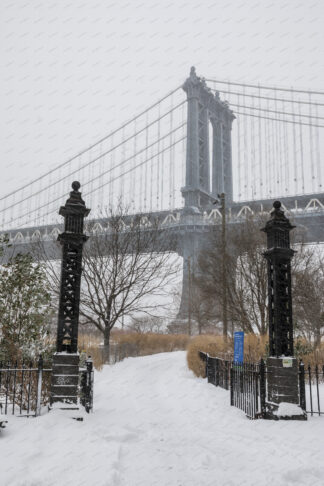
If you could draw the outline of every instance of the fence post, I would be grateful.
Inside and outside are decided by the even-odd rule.
[[[229,389],[228,380],[228,373],[229,371],[228,366],[228,362],[226,361],[224,361],[225,369],[225,389],[227,390]]]
[[[231,362],[230,373],[230,402],[231,406],[234,406],[234,388],[233,390],[234,384],[234,379],[233,375],[234,371],[233,369],[233,365]]]
[[[85,401],[85,409],[88,414],[93,407],[93,362],[91,358],[92,357],[88,357],[86,361],[86,380]]]
[[[302,410],[306,411],[306,404],[305,385],[305,373],[304,364],[301,360],[299,366],[299,378],[300,398],[300,406],[302,409]]]
[[[41,398],[42,384],[43,364],[43,359],[41,355],[40,354],[38,362],[37,379],[37,388],[36,405],[35,416],[39,416],[41,413]]]
[[[265,364],[263,359],[261,357],[260,364],[260,401],[261,413],[261,417],[264,418],[266,413],[266,395],[265,376]]]
[[[219,381],[220,383],[219,376],[219,359],[217,359],[216,362],[216,369],[215,384],[217,386],[219,386]]]

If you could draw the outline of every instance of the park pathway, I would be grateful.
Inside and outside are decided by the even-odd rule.
[[[0,438],[1,485],[8,486],[174,486],[273,486],[322,486],[324,482],[324,466],[322,460],[324,445],[324,418],[315,417],[307,422],[291,422],[251,421],[239,410],[229,406],[229,392],[207,384],[205,380],[196,378],[187,368],[185,352],[175,352],[136,358],[129,358],[113,366],[108,366],[95,374],[94,413],[86,416],[84,422],[77,422],[66,417],[63,412],[45,414],[38,419],[10,418],[8,428],[4,430]]]

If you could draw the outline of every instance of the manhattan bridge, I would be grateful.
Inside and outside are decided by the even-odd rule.
[[[240,224],[248,214],[262,213],[270,210],[274,200],[279,198],[285,210],[298,226],[304,228],[306,241],[310,243],[324,242],[324,168],[322,164],[324,116],[324,92],[200,78],[192,67],[190,73],[184,83],[86,149],[33,180],[0,198],[0,215],[1,233],[8,235],[14,251],[26,252],[39,237],[55,250],[55,242],[62,229],[58,208],[65,199],[72,180],[79,180],[82,185],[82,194],[91,210],[92,219],[89,223],[89,232],[99,236],[109,230],[107,208],[114,208],[121,201],[131,214],[140,214],[142,226],[149,227],[151,218],[158,218],[161,228],[173,231],[172,248],[167,248],[183,257],[183,286],[179,317],[187,317],[189,286],[188,266],[190,261],[196,262],[203,241],[210,229],[222,223],[222,212],[213,204],[221,192],[226,194],[226,224]],[[60,252],[58,248],[54,256],[60,259]]]

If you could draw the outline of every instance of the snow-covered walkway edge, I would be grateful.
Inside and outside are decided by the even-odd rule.
[[[94,414],[86,415],[84,422],[78,422],[57,411],[46,414],[36,419],[8,417],[8,427],[0,433],[0,486],[194,486],[273,486],[322,486],[324,482],[324,417],[314,417],[305,422],[250,420],[239,410],[229,406],[229,392],[207,384],[205,380],[198,379],[187,369],[185,352],[175,352],[137,358],[130,358],[95,374]]]

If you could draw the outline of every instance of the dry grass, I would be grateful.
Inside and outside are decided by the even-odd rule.
[[[203,336],[198,336],[192,339],[188,347],[187,356],[188,367],[199,377],[205,377],[205,365],[199,357],[199,350],[208,353],[209,355],[231,360],[233,357],[233,340],[229,338],[226,346],[222,336],[208,335]],[[268,348],[268,336],[258,336],[251,334],[246,334],[244,340],[244,359],[249,362],[256,362],[267,356]],[[316,364],[322,367],[324,364],[324,342],[318,349],[314,350],[312,345],[304,339],[299,339],[295,341],[295,354],[298,359],[302,359],[306,367],[309,365],[313,368]]]
[[[298,358],[302,359],[302,360],[306,367],[311,366],[313,369],[317,365],[323,368],[324,364],[324,341],[317,349],[313,350],[310,344],[305,340],[300,340],[302,346],[299,352],[296,353],[296,347],[298,351],[298,348],[295,344],[295,353]]]
[[[196,376],[201,377],[205,377],[205,365],[199,356],[199,351],[202,351],[212,356],[217,356],[222,357],[226,355],[229,351],[232,351],[232,346],[229,341],[227,345],[225,344],[222,336],[210,335],[204,335],[193,338],[188,346],[187,353],[187,359],[188,367],[194,372]]]
[[[112,362],[117,361],[129,356],[142,356],[164,352],[168,352],[187,349],[187,360],[189,368],[198,376],[204,376],[205,372],[204,365],[199,357],[198,352],[203,351],[212,356],[216,356],[227,359],[233,359],[233,340],[229,338],[226,346],[222,336],[212,335],[202,335],[191,338],[187,335],[182,335],[143,333],[133,333],[116,329],[112,331],[111,340],[112,344],[111,348]],[[103,338],[100,334],[88,333],[82,333],[79,337],[79,350],[85,352],[92,357],[96,369],[100,370],[103,365],[103,349],[99,346],[103,343]],[[312,345],[305,340],[299,338],[295,343],[295,354],[297,358],[302,359],[306,367],[309,365],[313,367],[317,364],[323,367],[324,361],[324,342],[318,349],[314,351]],[[268,339],[266,336],[258,336],[251,334],[245,334],[244,351],[246,361],[253,362],[259,361],[261,357],[267,357]]]
[[[186,349],[189,339],[188,335],[171,335],[148,333],[126,333],[117,335],[114,339],[119,345],[128,344],[135,346],[139,356],[154,354],[164,352],[169,352]]]
[[[164,352],[170,352],[178,350],[186,350],[190,338],[186,335],[170,335],[147,333],[148,334],[132,333],[119,330],[113,330],[111,337],[111,362],[118,361],[129,356],[141,356],[154,354]],[[103,355],[103,348],[100,346],[103,341],[103,336],[84,333],[79,336],[79,350],[86,352],[87,355],[92,357],[96,369],[100,370],[104,364]]]

